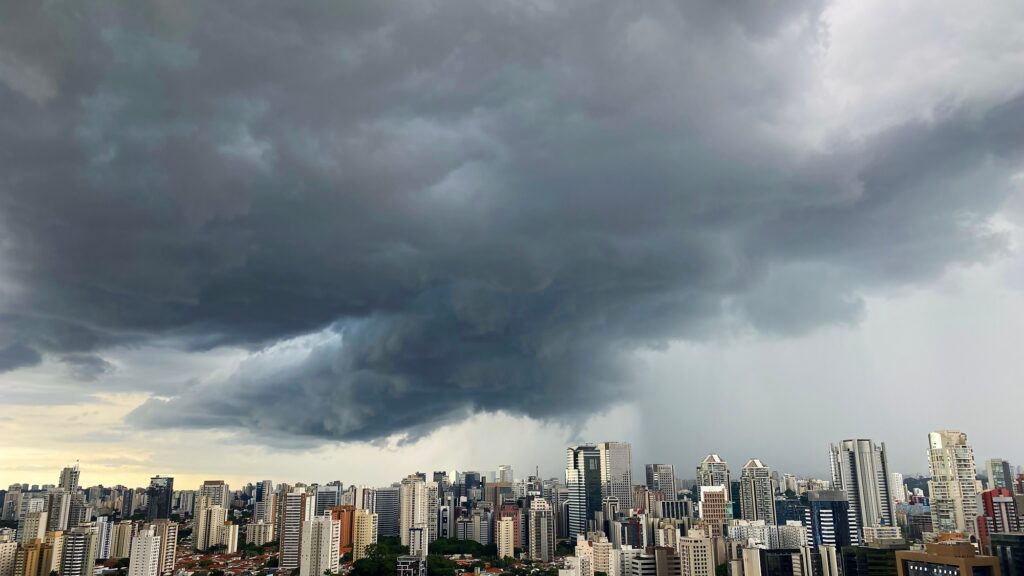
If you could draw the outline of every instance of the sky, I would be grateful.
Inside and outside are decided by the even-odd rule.
[[[1024,4],[1010,0],[983,3],[830,0],[647,2],[535,2],[212,4],[161,2],[127,8],[102,2],[30,3],[0,8],[0,339],[0,483],[55,483],[61,466],[80,460],[83,483],[143,485],[152,474],[173,475],[184,488],[217,477],[237,485],[262,479],[387,485],[414,471],[515,467],[516,475],[561,476],[565,446],[582,441],[630,440],[637,478],[644,463],[671,462],[686,479],[704,454],[718,452],[737,469],[754,456],[781,472],[827,476],[829,443],[856,436],[885,441],[892,470],[925,474],[927,432],[949,428],[967,431],[980,462],[993,456],[1024,464],[1013,430],[1023,399],[1019,345],[1024,335]]]

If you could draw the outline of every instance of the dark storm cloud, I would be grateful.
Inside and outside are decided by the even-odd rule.
[[[50,353],[80,353],[157,340],[199,350],[229,343],[255,350],[233,375],[192,384],[169,400],[150,399],[131,418],[145,426],[235,426],[338,439],[373,439],[395,433],[420,433],[479,409],[569,419],[629,396],[626,354],[671,340],[706,338],[733,320],[768,333],[793,334],[860,317],[863,293],[930,279],[954,263],[983,260],[1003,245],[984,225],[1008,195],[1007,177],[1021,166],[1024,99],[983,112],[947,109],[930,122],[899,125],[861,140],[833,139],[817,149],[798,142],[791,106],[809,90],[819,6],[814,2],[732,3],[716,1],[679,4],[559,3],[382,3],[239,6],[168,3],[123,12],[108,4],[30,5],[0,25],[0,139],[0,234],[5,320],[2,334]]]
[[[19,342],[14,342],[0,349],[0,372],[4,372],[20,368],[33,366],[39,364],[42,358],[38,351]]]

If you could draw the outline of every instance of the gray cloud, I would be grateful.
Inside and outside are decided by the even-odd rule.
[[[157,339],[197,351],[225,344],[248,347],[254,354],[232,375],[192,384],[171,399],[151,399],[130,416],[133,423],[148,426],[240,427],[343,440],[370,440],[396,433],[416,435],[480,409],[568,421],[629,396],[628,353],[675,339],[701,340],[738,325],[785,336],[860,319],[863,294],[933,279],[951,265],[988,259],[1005,245],[985,224],[1010,196],[1009,176],[1021,168],[1024,98],[983,111],[953,106],[857,140],[835,136],[816,148],[799,142],[790,107],[812,89],[813,47],[821,41],[818,2],[738,3],[710,1],[683,4],[497,3],[402,6],[388,3],[247,8],[163,5],[126,13],[100,3],[71,11],[27,9],[36,35],[0,35],[0,50],[30,74],[4,75],[0,204],[0,263],[14,287],[3,298],[4,327],[46,352],[80,354]]]
[[[38,365],[43,359],[38,351],[20,342],[14,342],[0,349],[0,372],[5,372],[21,368]]]
[[[67,366],[69,373],[74,379],[84,381],[93,381],[106,374],[110,373],[115,369],[114,365],[99,356],[83,354],[62,356],[61,362]]]

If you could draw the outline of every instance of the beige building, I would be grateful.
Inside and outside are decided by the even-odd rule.
[[[714,540],[700,530],[690,530],[686,537],[680,537],[678,541],[678,548],[680,559],[682,576],[715,576],[716,560]]]
[[[507,557],[514,558],[515,524],[512,517],[507,516],[498,519],[495,523],[495,537],[497,548],[497,554],[499,558],[505,558]]]
[[[354,514],[353,525],[352,548],[353,560],[357,560],[365,557],[367,548],[369,545],[377,543],[378,522],[378,515],[366,509],[357,509]]]
[[[261,546],[274,540],[274,525],[262,520],[246,525],[246,543]]]
[[[336,573],[339,567],[341,527],[341,522],[328,516],[317,516],[303,523],[301,553],[299,567],[301,576],[320,576],[327,572]]]
[[[955,542],[927,544],[925,551],[913,550],[900,550],[895,552],[898,576],[914,576],[922,574],[941,574],[947,576],[1000,576],[999,559],[993,556],[977,556],[972,543],[962,542]]]
[[[968,442],[966,434],[958,431],[946,430],[930,433],[928,454],[931,479],[928,483],[933,531],[937,533],[948,533],[953,532],[969,535],[976,535],[977,530],[976,519],[978,515],[978,495],[981,490],[980,482],[976,478],[976,469],[973,449]]]

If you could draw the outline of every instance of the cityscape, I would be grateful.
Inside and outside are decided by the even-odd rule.
[[[62,468],[51,485],[13,484],[1,491],[0,576],[263,576],[450,576],[461,574],[580,576],[909,576],[963,574],[978,576],[1018,575],[1024,564],[1024,469],[998,457],[978,464],[966,432],[944,429],[927,434],[928,477],[908,477],[890,468],[885,443],[851,438],[828,446],[829,478],[805,478],[776,470],[758,458],[732,463],[711,452],[692,468],[660,463],[635,465],[629,442],[611,441],[567,446],[564,477],[544,478],[502,465],[495,470],[414,472],[384,487],[333,480],[323,483],[256,481],[234,489],[222,480],[209,480],[196,487],[176,485],[173,476],[156,475],[145,487],[82,485],[89,472],[78,464]]]
[[[1024,0],[0,0],[0,576],[1024,576],[1024,450],[1019,431],[1024,394]]]

